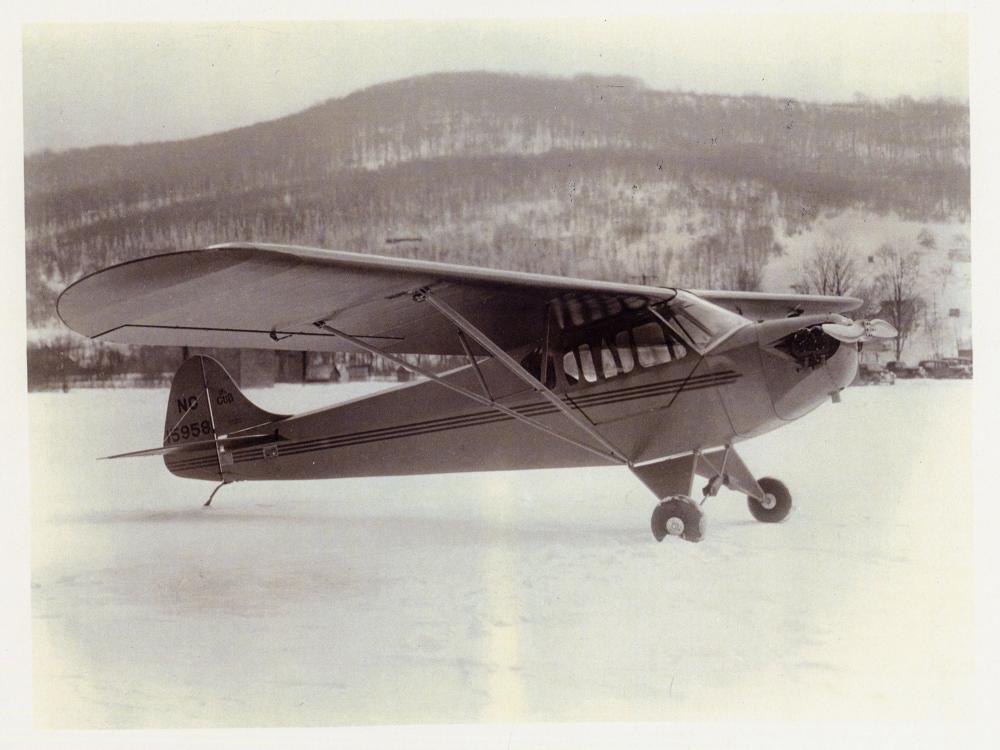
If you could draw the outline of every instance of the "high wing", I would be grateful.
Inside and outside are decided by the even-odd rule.
[[[544,337],[547,305],[553,304],[555,319],[571,326],[673,298],[675,290],[466,267],[448,264],[299,247],[258,244],[225,244],[198,250],[166,253],[116,265],[82,278],[64,291],[57,303],[58,315],[69,328],[96,340],[131,344],[325,351],[362,351],[343,338],[315,326],[321,321],[387,352],[418,354],[462,354],[464,350],[453,326],[428,305],[414,303],[413,294],[427,288],[453,308],[472,318],[492,340],[508,351]]]
[[[316,326],[320,321],[386,352],[416,354],[461,354],[465,350],[452,325],[428,305],[415,304],[414,295],[424,288],[470,319],[494,342],[506,351],[543,339],[550,309],[560,328],[570,328],[674,298],[674,289],[492,270],[448,264],[283,245],[231,243],[198,250],[173,252],[122,263],[86,276],[65,289],[57,302],[58,315],[69,328],[96,340],[130,344],[324,351],[360,351],[345,339]],[[855,308],[859,302],[850,298],[808,297],[806,311],[837,312]],[[777,304],[787,306],[794,295],[779,295]]]

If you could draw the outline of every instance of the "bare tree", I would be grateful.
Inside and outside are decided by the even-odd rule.
[[[897,245],[886,243],[881,246],[875,255],[879,271],[875,279],[875,290],[881,303],[880,312],[898,331],[898,336],[895,341],[895,358],[899,360],[907,339],[918,327],[921,313],[924,307],[924,300],[917,294],[920,272],[920,256],[916,251],[902,252]]]
[[[854,258],[855,250],[840,238],[833,238],[823,243],[815,245],[801,265],[798,282],[792,284],[793,290],[805,294],[827,294],[840,296],[852,294],[858,282],[858,275]]]

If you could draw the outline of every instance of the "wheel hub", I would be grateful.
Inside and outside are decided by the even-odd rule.
[[[655,508],[651,520],[651,527],[655,538],[660,541],[669,536],[695,542],[702,540],[704,533],[704,519],[700,509],[689,497],[677,495],[665,499]]]
[[[763,500],[759,501],[762,507],[767,510],[771,510],[775,508],[777,504],[777,499],[774,495],[769,493],[765,493]]]

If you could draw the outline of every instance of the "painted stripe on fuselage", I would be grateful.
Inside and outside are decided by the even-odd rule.
[[[266,444],[276,448],[276,456],[286,456],[416,436],[512,420],[510,416],[491,410],[374,429],[302,440],[292,440]],[[742,376],[738,372],[728,371],[678,379],[573,398],[563,398],[572,406],[581,409],[727,385]],[[216,464],[214,453],[183,459],[167,460],[168,467],[180,471],[207,468]],[[525,416],[536,417],[554,413],[558,410],[547,402],[512,408]],[[239,463],[263,459],[260,445],[232,451],[234,462]]]

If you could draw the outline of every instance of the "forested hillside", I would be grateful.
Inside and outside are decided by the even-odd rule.
[[[428,75],[373,87],[281,119],[193,140],[36,154],[25,159],[28,310],[29,325],[51,324],[56,296],[66,283],[101,266],[154,252],[236,240],[289,242],[356,251],[415,256],[496,267],[702,287],[759,288],[767,261],[783,252],[787,238],[807,230],[821,215],[853,209],[916,221],[966,223],[969,211],[969,126],[967,105],[949,102],[901,100],[819,104],[753,96],[733,97],[649,90],[633,79],[579,77],[569,80],[482,73]]]

